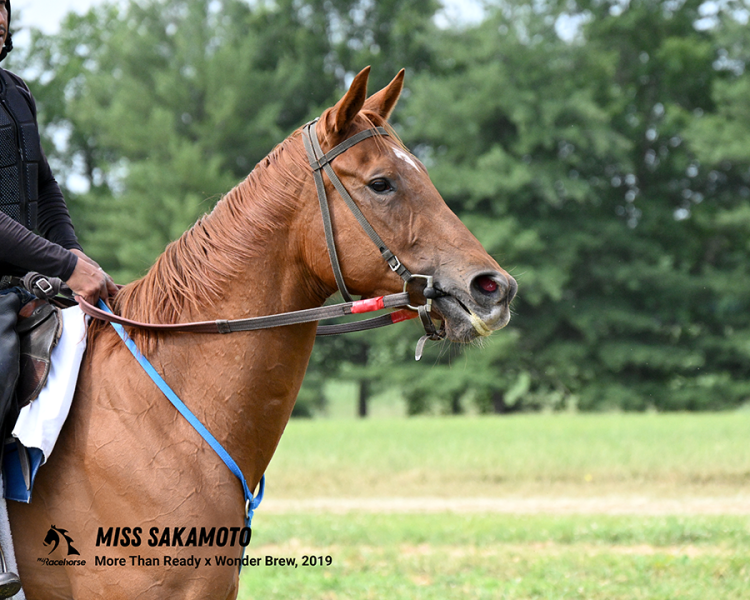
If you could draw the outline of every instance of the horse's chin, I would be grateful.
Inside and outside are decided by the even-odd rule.
[[[510,319],[510,312],[507,306],[503,306],[486,314],[482,310],[468,302],[451,295],[447,295],[436,299],[433,306],[439,317],[443,322],[446,338],[452,342],[461,343],[469,343],[478,338],[488,337],[494,332],[506,326]]]

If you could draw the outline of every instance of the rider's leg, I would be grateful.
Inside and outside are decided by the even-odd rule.
[[[0,294],[0,443],[4,443],[5,435],[2,422],[10,409],[20,369],[20,344],[15,329],[17,314],[21,307],[21,300],[17,293],[11,293]],[[0,548],[0,567],[2,571],[0,575],[0,598],[10,598],[19,592],[21,588],[21,582],[17,574],[8,571],[2,548]]]
[[[4,293],[0,293],[0,425],[10,409],[20,369],[20,345],[18,336],[15,330],[17,315],[21,307],[21,298],[10,290],[3,290]]]

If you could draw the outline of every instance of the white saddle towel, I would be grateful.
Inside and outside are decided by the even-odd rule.
[[[51,353],[51,366],[48,379],[38,398],[22,409],[12,433],[27,449],[38,448],[43,454],[42,464],[46,461],[52,451],[69,412],[76,386],[79,371],[86,345],[86,336],[88,319],[78,306],[62,310],[63,330],[60,340]]]

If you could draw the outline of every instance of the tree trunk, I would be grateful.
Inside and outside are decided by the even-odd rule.
[[[504,392],[501,390],[495,390],[492,394],[492,403],[494,410],[495,414],[504,414],[508,412],[508,408],[505,403],[504,398]]]
[[[459,395],[455,394],[451,400],[451,414],[456,415],[462,414],[462,408]]]
[[[369,380],[361,380],[360,382],[358,404],[358,416],[361,418],[365,418],[367,415],[367,411],[368,407],[367,404],[369,396]]]

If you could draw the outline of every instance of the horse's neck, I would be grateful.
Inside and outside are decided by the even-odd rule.
[[[257,482],[268,464],[289,418],[313,347],[316,327],[314,323],[231,335],[181,334],[166,338],[158,344],[151,360],[182,399],[230,453],[241,468],[250,483]],[[309,288],[310,278],[300,257],[294,255],[293,232],[282,227],[266,234],[254,232],[252,243],[264,251],[251,253],[243,259],[243,268],[221,284],[224,291],[214,302],[188,310],[189,320],[233,319],[299,310],[322,304],[324,297]]]

